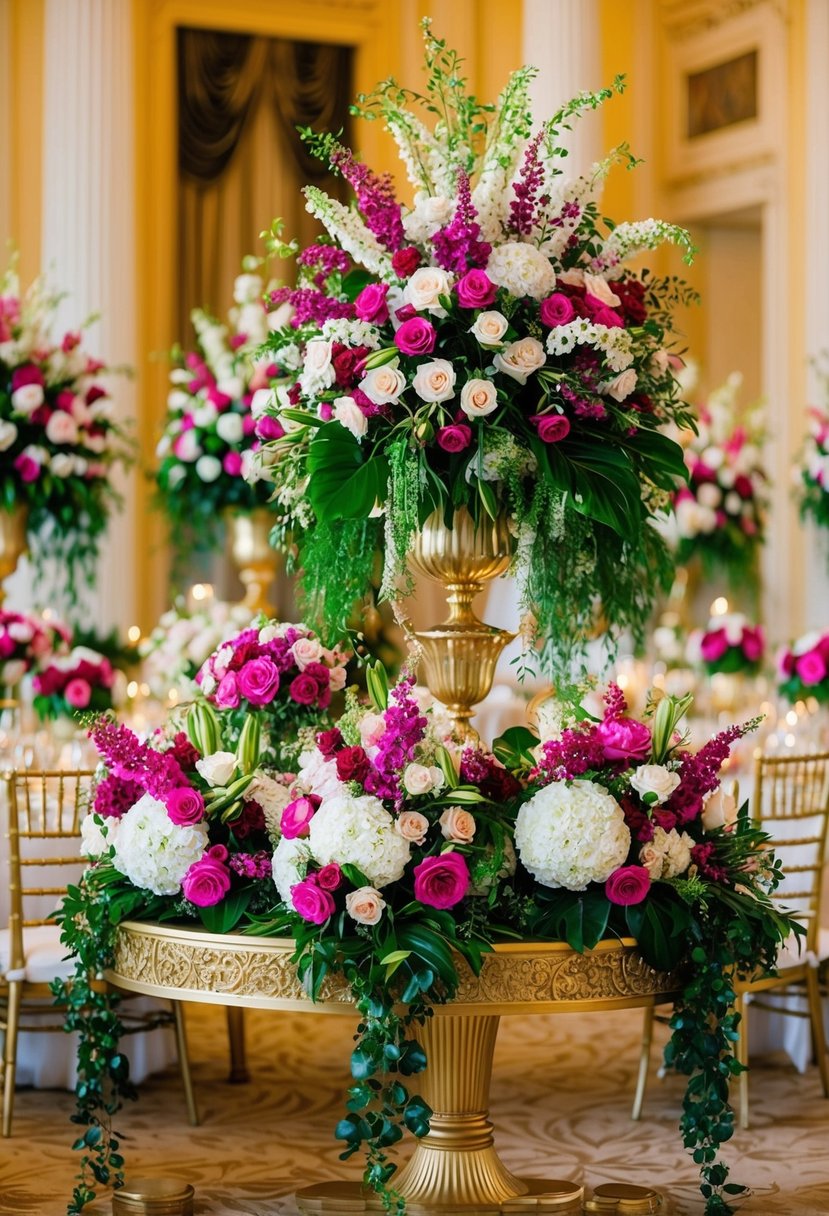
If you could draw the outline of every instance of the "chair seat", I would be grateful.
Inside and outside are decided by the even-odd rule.
[[[804,948],[798,953],[797,943],[790,938],[779,951],[777,966],[781,972],[788,968],[801,966],[807,961],[813,966],[817,966],[824,960],[829,958],[829,928],[821,927],[819,931],[817,953],[816,957],[811,956]]]
[[[74,959],[65,957],[68,949],[60,941],[60,928],[56,925],[28,926],[24,931],[25,964],[21,974],[12,976],[33,983],[47,984],[56,978],[67,979],[74,974]],[[9,929],[0,929],[0,975],[8,979],[10,951],[9,946]]]

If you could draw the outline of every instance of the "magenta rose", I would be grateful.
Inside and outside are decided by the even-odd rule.
[[[259,708],[272,702],[279,688],[279,670],[267,655],[247,661],[238,673],[238,685],[241,696],[247,699],[252,707]]]
[[[567,418],[559,414],[531,416],[530,421],[536,425],[539,437],[544,443],[556,443],[566,438],[570,431],[570,423]]]
[[[283,437],[285,433],[284,428],[277,418],[267,414],[264,414],[257,419],[255,425],[255,432],[257,437],[264,442],[269,442]]]
[[[619,905],[632,905],[640,903],[648,894],[651,883],[650,874],[644,866],[636,865],[627,865],[619,868],[610,875],[605,884],[605,893],[610,902]]]
[[[222,464],[223,470],[228,476],[235,477],[240,476],[242,469],[242,458],[240,453],[234,450],[226,453],[223,459]]]
[[[459,304],[465,308],[486,308],[495,301],[497,288],[482,269],[471,269],[457,282],[456,289]]]
[[[68,682],[64,691],[64,696],[68,704],[75,709],[85,709],[89,704],[91,699],[92,691],[90,684],[86,679],[75,677]]]
[[[457,852],[450,852],[439,855],[427,857],[414,868],[414,894],[416,899],[425,905],[441,909],[448,909],[462,900],[468,891],[470,881],[468,868],[465,858]]]
[[[13,391],[32,384],[43,385],[45,384],[43,372],[35,364],[27,364],[17,367],[12,373],[11,387]]]
[[[306,671],[295,677],[289,688],[290,697],[300,705],[311,705],[317,700],[320,691],[319,686],[313,675],[309,675]]]
[[[323,889],[310,879],[300,882],[291,888],[291,902],[297,913],[305,920],[313,924],[322,925],[335,911],[334,899],[328,891]]]
[[[295,799],[285,806],[281,814],[280,827],[282,836],[288,839],[293,839],[307,836],[310,823],[316,810],[315,803],[308,797],[303,796]]]
[[[230,873],[223,861],[210,850],[205,856],[190,866],[183,880],[182,888],[185,898],[198,907],[207,907],[220,903],[229,890],[231,884]]]
[[[602,721],[597,728],[603,746],[606,759],[631,762],[643,761],[648,758],[651,746],[651,731],[645,724],[625,717],[615,719]]]
[[[437,444],[445,451],[452,453],[463,451],[469,446],[472,440],[472,428],[464,423],[457,423],[440,428],[436,433]]]
[[[235,672],[228,672],[219,682],[214,695],[214,699],[218,707],[224,709],[238,708],[241,697],[239,686],[239,681]]]
[[[354,301],[354,306],[357,317],[364,322],[380,325],[384,324],[388,321],[389,313],[386,297],[388,292],[388,285],[381,283],[370,283],[358,294]]]
[[[421,265],[421,254],[415,246],[407,246],[395,252],[392,257],[392,267],[396,275],[402,279],[408,278]]]
[[[546,327],[553,328],[566,324],[574,318],[575,314],[574,306],[568,296],[560,292],[555,292],[542,301],[540,307],[540,320]]]
[[[167,795],[165,803],[169,819],[178,826],[191,826],[201,821],[204,817],[205,807],[203,796],[198,790],[188,786],[176,787]]]
[[[362,783],[370,772],[370,761],[362,746],[349,746],[339,751],[336,756],[336,769],[339,780],[343,782],[354,781]]]
[[[813,649],[797,658],[795,664],[795,670],[804,685],[811,686],[821,683],[827,675],[827,664],[817,649]]]
[[[30,456],[20,453],[14,461],[14,467],[18,473],[23,483],[31,483],[37,480],[40,474],[41,468],[40,464]]]
[[[319,888],[325,891],[332,891],[337,889],[341,886],[343,878],[340,866],[337,863],[333,862],[321,867],[315,874],[314,877]]]
[[[762,656],[764,648],[764,636],[761,627],[749,627],[744,630],[742,642],[743,653],[748,661],[753,663],[759,661]]]
[[[727,636],[724,629],[719,629],[706,634],[703,638],[700,646],[700,650],[703,660],[710,663],[719,661],[723,656],[728,648]]]
[[[433,325],[426,319],[416,315],[404,321],[397,331],[395,338],[395,344],[403,354],[411,356],[429,354],[434,350],[436,339],[436,331]]]

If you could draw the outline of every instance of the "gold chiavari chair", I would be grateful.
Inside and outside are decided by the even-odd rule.
[[[7,928],[0,930],[0,1030],[4,1034],[2,1136],[11,1136],[19,1030],[63,1032],[60,1009],[54,1007],[49,985],[56,978],[70,978],[74,967],[59,939],[60,930],[50,917],[69,883],[76,880],[82,867],[80,852],[80,825],[90,803],[92,771],[37,771],[5,771],[1,779],[7,817],[10,909]],[[131,1011],[128,999],[121,1011],[121,1020],[128,1034],[168,1026],[174,1027],[189,1120],[194,1126],[199,1123],[189,1067],[182,1003],[171,1002],[171,1010],[159,1009],[148,1014]]]

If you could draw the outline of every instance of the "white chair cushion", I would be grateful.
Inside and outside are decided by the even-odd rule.
[[[30,926],[24,930],[25,966],[21,978],[31,983],[48,983],[57,978],[63,979],[70,978],[74,973],[74,960],[65,958],[66,948],[60,941],[60,930],[57,925]],[[10,977],[8,973],[10,953],[9,944],[9,929],[0,929],[0,974],[8,978],[19,978],[16,972]]]
[[[808,961],[812,966],[818,966],[820,962],[829,957],[829,928],[819,928],[817,956],[813,956],[806,951],[804,946],[798,953],[797,943],[790,937],[778,953],[778,970],[782,971],[786,968],[798,966]]]

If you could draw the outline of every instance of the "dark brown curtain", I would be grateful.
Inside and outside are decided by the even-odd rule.
[[[300,125],[320,130],[348,131],[348,106],[351,95],[352,57],[350,48],[185,28],[178,30],[179,145],[178,338],[187,343],[193,338],[188,315],[196,305],[222,315],[231,302],[232,284],[244,254],[262,251],[259,234],[278,215],[285,221],[285,236],[308,244],[321,230],[305,210],[301,186],[312,182],[340,197],[343,185],[308,153],[295,128]],[[274,268],[274,273],[289,269],[285,264]]]

